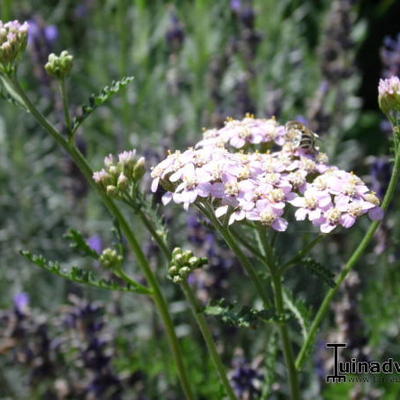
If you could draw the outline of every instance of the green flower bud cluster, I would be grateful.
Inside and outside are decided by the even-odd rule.
[[[63,50],[59,56],[58,56],[53,53],[49,54],[48,61],[45,65],[45,69],[48,74],[58,79],[63,79],[70,74],[73,64],[73,56],[67,51]]]
[[[110,269],[120,265],[123,261],[123,257],[119,254],[117,252],[115,249],[107,248],[105,249],[104,249],[99,258],[100,263],[106,268]]]
[[[6,73],[13,67],[18,57],[25,49],[27,44],[28,36],[28,22],[21,24],[17,20],[4,23],[0,20],[0,63]]]
[[[204,265],[208,262],[207,258],[199,257],[194,256],[192,251],[188,250],[183,250],[178,247],[173,250],[171,263],[168,272],[169,277],[176,283],[179,283],[184,281],[194,269],[199,268]]]
[[[102,186],[102,187],[110,196],[117,197],[122,197],[123,194],[128,192],[131,186],[138,183],[145,173],[145,161],[144,157],[137,158],[135,150],[130,151],[125,151],[118,155],[118,160],[115,160],[112,155],[107,156],[104,161],[106,167],[92,175],[95,182]]]

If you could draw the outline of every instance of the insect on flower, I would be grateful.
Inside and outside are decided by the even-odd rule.
[[[319,149],[315,144],[318,135],[305,125],[303,123],[296,121],[289,121],[285,124],[286,134],[289,142],[293,144],[296,148],[300,148],[310,153],[316,153]]]

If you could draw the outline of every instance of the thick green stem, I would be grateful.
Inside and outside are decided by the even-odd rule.
[[[371,242],[376,231],[380,225],[381,221],[374,221],[370,226],[364,237],[342,270],[336,282],[336,286],[328,291],[314,319],[310,328],[309,333],[298,355],[296,362],[296,369],[301,370],[311,346],[314,343],[315,337],[322,321],[325,317],[329,309],[331,302],[338,291],[341,285],[349,273],[354,267],[364,253],[370,243]],[[397,144],[395,151],[395,161],[389,185],[382,203],[382,208],[386,211],[393,198],[400,176],[400,146]]]
[[[204,207],[198,206],[202,213],[212,222],[215,227],[220,233],[228,245],[234,253],[245,270],[249,276],[253,283],[266,308],[268,308],[270,304],[266,291],[261,282],[256,269],[254,267],[238,245],[230,232],[228,228],[224,227],[218,220],[213,213],[212,210],[208,210]]]
[[[56,141],[63,149],[67,151],[89,183],[95,189],[110,212],[118,221],[126,237],[128,242],[135,254],[141,268],[152,291],[152,297],[163,321],[177,367],[180,380],[187,399],[192,400],[194,397],[184,364],[180,346],[168,308],[166,301],[161,292],[159,284],[139,243],[122,213],[113,201],[97,186],[93,180],[93,172],[84,157],[73,143],[68,142],[47,120],[36,108],[31,102],[15,78],[8,81],[21,98],[27,108],[39,123]]]
[[[185,280],[181,284],[182,289],[192,309],[196,321],[206,343],[208,351],[212,359],[228,396],[232,400],[237,400],[237,399],[231,387],[223,364],[217,351],[216,347],[201,306],[198,301],[189,284]],[[154,239],[159,245],[165,256],[169,259],[171,258],[171,253],[162,237],[158,233],[143,211],[139,208],[137,211],[143,222]]]
[[[65,82],[65,78],[60,79],[60,90],[63,103],[64,116],[67,130],[68,131],[68,135],[71,135],[71,131],[72,127],[70,114],[69,107],[68,96]]]
[[[211,333],[206,320],[202,311],[202,308],[198,302],[189,284],[185,280],[181,285],[187,299],[190,304],[195,318],[203,337],[208,349],[209,353],[214,364],[218,372],[219,376],[228,396],[232,400],[238,400],[232,389],[227,376],[225,368],[220,357],[218,353]]]
[[[284,316],[285,311],[284,309],[283,294],[282,287],[281,278],[280,274],[274,271],[271,271],[272,279],[274,290],[274,294],[275,304],[278,314],[282,317],[282,321],[279,322],[279,330],[286,364],[288,372],[291,395],[291,400],[300,400],[300,391],[299,386],[298,375],[297,371],[295,367],[295,361],[292,346],[290,340],[288,329]]]
[[[257,238],[261,248],[265,257],[264,263],[270,271],[274,295],[274,302],[279,319],[278,326],[282,344],[285,361],[288,373],[291,396],[291,400],[300,400],[300,391],[297,371],[295,367],[295,362],[293,350],[285,317],[285,313],[283,295],[283,291],[280,271],[276,264],[276,258],[271,244],[266,235],[265,227],[260,226],[256,226]]]

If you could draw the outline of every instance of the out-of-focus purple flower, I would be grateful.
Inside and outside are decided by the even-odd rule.
[[[59,32],[58,28],[54,25],[50,25],[44,28],[44,34],[47,40],[51,43],[52,43],[56,42],[59,36]]]
[[[381,58],[383,65],[383,77],[389,77],[394,75],[396,76],[400,75],[400,32],[395,39],[388,36],[384,38],[384,43],[381,49]]]
[[[82,19],[87,17],[90,11],[90,10],[94,4],[95,3],[94,0],[82,0],[79,5],[77,5],[74,11],[74,16],[77,18]]]
[[[309,125],[309,119],[302,115],[298,115],[293,119],[305,125]]]
[[[96,303],[84,301],[74,297],[71,297],[71,301],[73,301],[75,305],[70,311],[67,315],[65,321],[68,327],[79,330],[83,336],[91,338],[95,333],[102,330],[104,326],[104,322],[102,318],[103,310],[101,306]]]
[[[50,88],[50,79],[43,67],[47,60],[48,55],[53,52],[59,36],[58,28],[54,25],[48,25],[39,17],[36,16],[28,21],[29,26],[28,47],[33,60],[34,72],[37,77],[42,83],[41,88],[43,91],[44,96],[48,97],[52,102],[52,94]]]
[[[29,27],[28,45],[31,47],[35,47],[36,51],[38,46],[43,45],[51,48],[55,44],[59,37],[59,33],[58,28],[54,25],[47,25],[42,21],[38,18],[34,18],[28,21]]]
[[[88,244],[90,247],[92,249],[98,253],[101,254],[104,248],[104,244],[103,240],[100,235],[92,235],[88,240]]]
[[[29,296],[27,293],[21,292],[14,296],[14,306],[17,312],[23,315],[24,314],[25,314],[28,308],[29,304]]]
[[[185,32],[184,27],[182,23],[176,15],[172,15],[170,19],[170,23],[165,35],[166,40],[172,51],[176,52],[181,48],[185,39]]]
[[[372,190],[382,199],[385,193],[388,186],[391,175],[391,171],[392,169],[388,157],[383,156],[381,157],[376,157],[372,164],[371,169],[371,178]]]
[[[239,12],[242,6],[242,4],[241,0],[231,0],[230,5],[231,9],[235,12]]]
[[[392,132],[392,127],[391,122],[385,119],[380,124],[380,129],[381,129],[383,133],[387,134],[391,134]]]
[[[236,357],[233,362],[233,368],[229,375],[231,381],[235,392],[239,399],[248,400],[254,399],[258,398],[261,394],[261,390],[264,374],[260,371],[259,362],[259,361],[251,364],[242,357]]]

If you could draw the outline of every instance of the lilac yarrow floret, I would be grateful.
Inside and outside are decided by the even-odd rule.
[[[16,59],[25,49],[27,44],[28,38],[28,29],[29,27],[27,22],[22,23],[22,25],[19,21],[15,20],[4,23],[3,21],[0,21],[0,64],[6,65],[14,63]]]
[[[152,170],[152,192],[156,191],[160,183],[167,191],[161,200],[167,205],[170,201],[183,205],[186,210],[194,203],[207,201],[213,208],[217,218],[228,218],[228,224],[243,220],[256,221],[277,231],[286,231],[288,224],[285,211],[288,205],[296,208],[295,219],[301,221],[308,219],[325,234],[339,226],[350,228],[360,216],[367,214],[373,219],[380,219],[383,215],[378,197],[353,173],[346,172],[328,164],[328,156],[318,151],[308,152],[294,146],[290,140],[286,138],[287,130],[274,119],[257,119],[247,115],[242,121],[228,120],[223,128],[204,131],[202,140],[195,146],[183,152],[177,151],[171,153]]]

